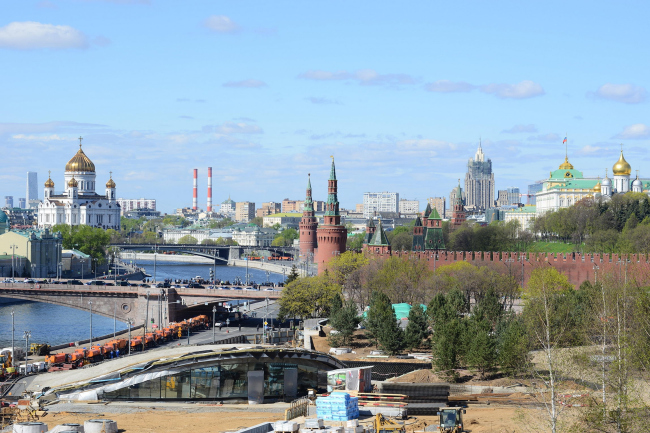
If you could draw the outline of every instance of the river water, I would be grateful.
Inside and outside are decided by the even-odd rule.
[[[56,305],[34,302],[21,302],[10,304],[0,304],[0,348],[11,346],[12,333],[11,328],[12,318],[11,313],[13,309],[15,323],[14,342],[15,346],[25,346],[24,331],[31,331],[31,336],[29,342],[57,345],[89,338],[90,332],[90,314],[83,311]],[[207,264],[191,264],[157,263],[155,273],[158,281],[165,279],[188,279],[198,276],[207,279],[212,266]],[[226,266],[216,266],[216,278],[233,282],[237,278],[246,281],[246,268]],[[114,329],[114,319],[93,314],[93,336],[99,336],[112,333]],[[249,281],[253,282],[262,283],[267,281],[267,272],[255,269],[248,269]],[[154,262],[138,261],[137,265],[144,268],[153,278],[154,272]],[[268,273],[268,281],[278,283],[283,281],[283,274]],[[116,326],[117,331],[127,329],[124,323],[117,321]]]

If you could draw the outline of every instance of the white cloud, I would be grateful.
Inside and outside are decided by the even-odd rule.
[[[529,80],[525,80],[515,84],[498,84],[494,83],[480,86],[480,90],[485,93],[490,94],[502,99],[524,99],[544,95],[545,93],[541,85]]]
[[[222,87],[248,88],[257,88],[264,87],[267,85],[264,81],[253,79],[245,79],[247,80],[236,81],[232,81],[224,83]]]
[[[243,122],[233,122],[227,121],[219,125],[208,125],[203,127],[203,132],[209,133],[213,132],[219,134],[259,134],[263,133],[263,129],[256,125],[247,124]]]
[[[228,17],[224,15],[213,15],[204,20],[204,25],[209,29],[215,32],[220,33],[227,33],[231,34],[236,33],[240,31],[240,26]]]
[[[537,129],[534,124],[526,124],[528,125],[520,124],[516,124],[518,125],[514,125],[511,129],[500,131],[503,133],[533,133],[537,132]]]
[[[64,132],[69,132],[76,133],[81,131],[96,130],[99,128],[106,128],[106,125],[85,123],[66,121],[53,121],[55,122],[37,123],[0,123],[0,135],[9,134],[30,134]]]
[[[626,139],[641,139],[650,138],[650,127],[641,123],[637,123],[639,124],[634,124],[627,127],[620,133],[613,138]]]
[[[23,140],[27,140],[34,141],[32,140],[45,141],[54,141],[69,140],[69,138],[65,138],[58,135],[54,134],[48,136],[34,135],[17,134],[12,136],[13,139]]]
[[[425,84],[425,89],[432,92],[446,93],[463,92],[469,92],[475,89],[477,87],[467,82],[455,82],[448,80],[439,80],[432,83]]]
[[[88,48],[88,38],[84,33],[69,26],[63,25],[59,25],[45,24],[37,22],[27,21],[29,22],[13,22],[3,27],[0,27],[0,48],[17,49],[23,50],[47,48],[54,49],[79,48]]]
[[[39,2],[38,2],[36,6],[39,8],[46,8],[55,9],[59,8],[55,4],[48,0],[44,0]]]
[[[543,134],[535,136],[528,137],[528,141],[533,141],[552,142],[557,142],[560,140],[560,136],[558,134],[554,133],[550,133],[546,134]]]
[[[418,80],[409,75],[400,73],[396,74],[380,74],[376,71],[372,69],[362,69],[354,72],[340,71],[333,72],[320,70],[310,70],[299,75],[299,78],[321,81],[344,80],[355,81],[362,85],[392,85],[415,84]]]
[[[600,98],[611,100],[624,103],[633,104],[644,102],[647,94],[646,89],[640,86],[636,86],[631,84],[616,84],[606,83],[599,88],[595,93],[589,93],[588,95],[594,95]]]
[[[603,147],[590,145],[584,145],[578,152],[578,154],[583,155],[589,156],[590,155],[598,154],[600,155],[604,149]]]

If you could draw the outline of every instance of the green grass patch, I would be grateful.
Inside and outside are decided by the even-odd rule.
[[[527,252],[537,252],[560,253],[571,253],[575,251],[579,251],[579,248],[575,245],[570,243],[554,242],[533,242],[529,247]]]

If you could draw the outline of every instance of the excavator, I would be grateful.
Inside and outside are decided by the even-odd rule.
[[[441,408],[438,413],[439,419],[439,433],[461,433],[465,431],[464,428],[463,418],[462,415],[467,412],[465,409],[452,407],[445,408]]]

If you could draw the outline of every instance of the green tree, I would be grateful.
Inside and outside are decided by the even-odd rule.
[[[380,291],[373,291],[371,294],[370,303],[364,321],[366,331],[365,332],[366,337],[377,345],[382,322],[385,318],[389,309],[392,309],[390,300],[386,294]]]
[[[249,221],[249,224],[254,224],[258,226],[259,227],[263,227],[263,217],[255,217]]]
[[[391,306],[389,310],[384,314],[379,331],[378,338],[379,347],[390,355],[398,354],[404,347],[405,342],[404,339],[404,332],[400,327],[395,313]]]
[[[202,241],[201,240],[201,245],[219,245],[218,241],[213,239],[212,239],[207,238]]]
[[[310,317],[323,317],[329,314],[333,299],[337,296],[341,297],[340,287],[332,283],[328,277],[323,275],[312,277],[308,277],[296,279],[287,284],[282,292],[282,296],[278,301],[280,308],[278,315],[278,319],[282,321],[286,318],[293,317],[307,318]]]
[[[464,353],[463,338],[465,334],[464,325],[461,316],[465,309],[465,298],[459,290],[451,290],[445,294],[439,293],[429,303],[427,311],[432,322],[433,333],[432,337],[433,365],[436,370],[454,380],[459,378],[457,370],[460,366],[460,360]]]
[[[297,269],[295,265],[293,265],[289,274],[286,279],[285,284],[287,284],[291,283],[299,278],[299,275]]]
[[[190,235],[186,235],[180,238],[179,238],[177,243],[180,245],[184,244],[187,245],[196,245],[199,241],[194,237]]]
[[[415,304],[409,312],[408,320],[408,324],[405,331],[405,344],[408,349],[415,349],[420,347],[426,337],[428,324],[424,310],[420,304]]]
[[[177,215],[167,215],[163,217],[162,222],[163,225],[179,227],[185,227],[190,225],[190,221],[181,216]]]
[[[294,240],[299,238],[299,233],[294,229],[290,228],[281,231],[277,233],[272,243],[272,246],[288,246],[292,245]]]
[[[529,338],[526,327],[521,317],[516,316],[512,311],[510,311],[502,315],[497,326],[497,362],[504,373],[513,375],[525,370],[528,362],[529,344]]]
[[[363,248],[363,244],[365,237],[364,233],[359,233],[352,236],[348,236],[346,249],[349,251],[358,251],[362,249]]]
[[[330,343],[333,347],[342,346],[350,346],[354,332],[361,320],[358,314],[358,310],[356,304],[349,300],[342,304],[341,303],[341,298],[337,296],[333,299],[330,317],[330,323],[334,329],[339,332],[335,334],[330,334]]]
[[[464,358],[468,366],[476,370],[483,376],[493,371],[495,367],[497,354],[496,351],[496,340],[493,332],[491,323],[485,318],[482,319],[472,315],[472,319],[467,320],[467,325],[464,329],[465,334],[463,339],[465,343],[465,351]]]
[[[68,249],[75,248],[92,257],[99,263],[105,263],[106,249],[110,241],[111,234],[104,229],[83,225],[72,226],[65,224],[59,224],[52,227],[52,232],[60,232],[62,236],[62,240],[63,248]]]

